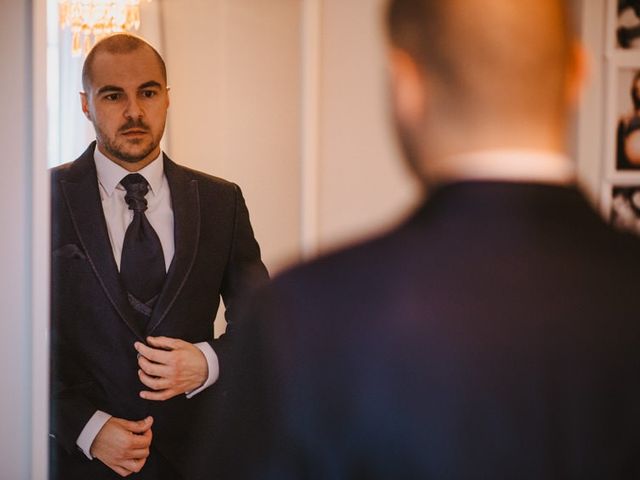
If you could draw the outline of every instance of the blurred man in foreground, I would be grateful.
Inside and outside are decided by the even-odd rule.
[[[640,478],[640,297],[636,290],[640,259],[638,239],[612,231],[594,212],[576,186],[572,161],[565,155],[565,138],[582,80],[582,56],[571,35],[568,7],[560,0],[392,0],[388,8],[390,94],[396,126],[405,157],[430,194],[412,218],[388,234],[283,274],[255,303],[238,361],[236,420],[229,423],[241,440],[243,465],[232,465],[236,478],[311,479],[440,479],[480,478],[507,479]]]

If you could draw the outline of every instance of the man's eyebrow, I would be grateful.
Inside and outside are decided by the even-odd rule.
[[[140,90],[148,88],[153,87],[161,88],[162,86],[159,82],[155,81],[148,81],[139,86],[138,89]]]
[[[122,92],[125,90],[121,87],[110,85],[106,85],[104,86],[99,88],[97,92],[97,94],[101,94],[105,92]]]

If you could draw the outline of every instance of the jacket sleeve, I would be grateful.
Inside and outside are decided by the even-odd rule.
[[[213,343],[214,350],[219,357],[221,378],[224,374],[224,366],[229,347],[229,341],[233,336],[239,319],[243,317],[242,311],[246,306],[246,302],[253,292],[266,283],[269,279],[267,270],[261,259],[260,248],[256,240],[250,222],[249,213],[240,188],[234,184],[235,199],[234,210],[234,221],[231,247],[221,289],[221,293],[225,307],[225,316],[227,323],[226,333]]]
[[[56,443],[69,453],[77,451],[76,441],[82,430],[97,409],[91,399],[96,397],[96,385],[83,362],[78,360],[71,345],[66,342],[62,333],[61,324],[64,320],[66,309],[75,309],[74,304],[68,304],[66,291],[68,287],[64,281],[68,272],[64,259],[83,255],[76,245],[63,240],[62,231],[71,229],[64,209],[58,182],[59,171],[53,170],[51,188],[52,195],[51,230],[52,255],[51,260],[51,273],[50,348],[50,435]]]
[[[88,421],[97,409],[90,400],[94,395],[95,384],[81,365],[70,357],[70,352],[60,341],[54,329],[52,329],[51,347],[50,412],[50,434],[69,454],[78,450],[76,443],[78,437]]]

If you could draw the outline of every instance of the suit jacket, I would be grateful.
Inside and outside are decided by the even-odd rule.
[[[288,272],[258,296],[239,341],[236,382],[229,394],[236,404],[228,425],[226,464],[232,472],[227,478],[312,479],[535,479],[640,478],[640,244],[637,238],[611,230],[573,187],[465,181],[438,189],[410,220],[388,234]],[[241,444],[244,455],[239,463],[233,453]]]
[[[195,443],[207,442],[215,432],[200,427],[209,425],[213,401],[223,387],[227,375],[226,362],[230,346],[227,335],[213,341],[213,322],[222,295],[226,308],[226,318],[232,328],[244,295],[267,278],[240,189],[234,184],[179,166],[164,155],[164,169],[170,189],[175,229],[175,253],[163,288],[146,328],[136,323],[136,316],[129,304],[114,260],[100,199],[93,153],[95,142],[74,162],[52,170],[52,315],[51,334],[52,356],[52,425],[54,469],[61,479],[118,478],[97,460],[88,461],[75,445],[77,437],[97,408],[120,418],[138,420],[150,415],[154,416],[152,453],[141,473],[131,478],[196,478],[202,473],[189,471],[191,446]],[[145,401],[138,396],[143,387],[137,376],[137,355],[133,345],[135,341],[144,342],[147,335],[176,337],[192,343],[209,341],[219,358],[221,375],[218,383],[189,400],[183,394],[164,402]],[[193,432],[205,432],[210,438],[195,438]]]

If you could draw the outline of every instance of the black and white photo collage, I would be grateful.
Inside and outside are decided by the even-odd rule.
[[[640,0],[608,0],[609,26],[607,53],[608,67],[605,98],[607,115],[606,126],[606,153],[604,157],[602,202],[603,212],[614,226],[640,234]]]

